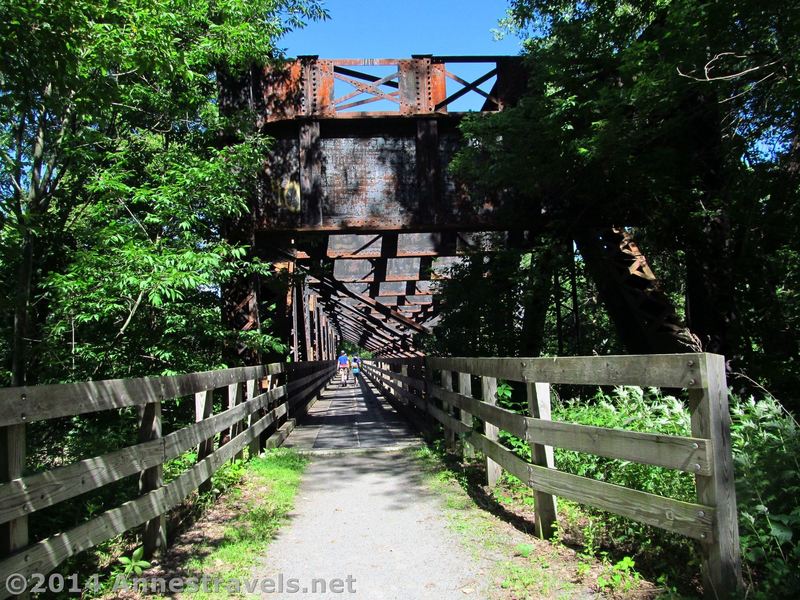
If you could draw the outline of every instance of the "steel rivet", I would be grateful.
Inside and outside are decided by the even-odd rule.
[[[21,394],[21,400],[24,401],[28,398],[27,397],[25,393]]]
[[[689,360],[687,363],[687,366],[690,367],[694,366],[694,362],[693,360]]]
[[[26,421],[27,419],[27,415],[24,413],[21,414],[21,419],[22,421]]]
[[[698,449],[699,447],[697,443],[692,443],[692,448],[694,449]]]
[[[697,512],[698,516],[699,517],[703,517],[705,516],[705,512],[701,510]]]
[[[701,533],[700,537],[702,538],[700,539],[706,539],[707,536],[706,533]]]
[[[694,466],[695,471],[698,471],[698,473],[701,469],[701,465],[696,463]]]
[[[689,385],[694,385],[696,382],[696,380],[692,378],[688,380]]]

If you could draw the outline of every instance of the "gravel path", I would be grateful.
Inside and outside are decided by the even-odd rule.
[[[284,579],[297,578],[306,591],[284,596],[288,598],[360,598],[372,600],[393,599],[404,600],[486,598],[484,567],[465,552],[459,540],[447,527],[440,499],[427,489],[412,458],[400,453],[384,453],[314,457],[306,472],[298,494],[296,509],[269,549],[268,554],[254,575],[277,580],[282,573]],[[311,593],[312,578],[341,579],[345,588],[343,593]],[[348,593],[346,579],[350,575],[354,580],[354,593]],[[276,598],[278,594],[263,594],[262,598]]]

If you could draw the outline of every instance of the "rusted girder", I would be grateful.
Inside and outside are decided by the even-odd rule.
[[[357,118],[382,116],[448,114],[448,105],[469,92],[486,98],[482,111],[486,112],[501,110],[505,104],[515,101],[525,89],[525,74],[520,56],[446,56],[416,55],[409,58],[321,59],[316,56],[306,56],[269,66],[262,71],[252,73],[249,82],[249,96],[260,111],[260,124],[296,119],[300,117],[333,118]],[[458,75],[459,63],[483,64],[486,73],[469,82]],[[351,110],[364,107],[381,100],[394,106],[394,110]],[[459,89],[447,96],[447,79],[458,85]],[[237,90],[231,81],[226,87],[229,97],[235,97]],[[495,83],[488,93],[478,86],[493,79]],[[385,67],[388,72],[378,75],[368,72],[373,67]]]
[[[379,262],[385,260],[385,274],[379,281],[392,282],[397,282],[444,279],[448,279],[448,269],[460,264],[461,259],[457,257],[410,257],[406,258],[372,259],[337,259],[334,263],[334,278],[339,281],[346,282],[373,282],[380,276],[378,272]]]
[[[385,234],[333,234],[328,236],[326,254],[327,258],[359,258],[445,256],[453,256],[465,253],[475,249],[475,234],[467,232],[426,232],[422,233],[404,233],[394,234],[396,241],[392,244],[391,255],[386,255],[384,244]]]

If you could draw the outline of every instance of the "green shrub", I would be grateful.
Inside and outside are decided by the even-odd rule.
[[[743,563],[746,581],[751,587],[750,597],[783,597],[800,589],[800,575],[796,566],[800,564],[800,463],[800,426],[775,398],[766,397],[759,400],[731,397],[732,439]],[[662,394],[659,390],[624,387],[607,394],[600,391],[589,401],[570,400],[554,402],[552,419],[595,426],[690,436],[690,413],[682,399]],[[584,507],[588,515],[602,515],[601,545],[637,556],[637,562],[665,572],[685,573],[687,567],[697,568],[699,556],[693,543],[686,538],[618,516]],[[556,467],[563,471],[685,501],[697,501],[692,474],[560,449],[555,450]],[[530,449],[526,442],[502,432],[500,440],[519,455],[530,460]]]
[[[553,408],[553,419],[595,426],[676,435],[690,435],[690,416],[682,401],[673,396],[664,395],[657,389],[644,389],[636,387],[622,387],[607,395],[600,391],[588,402],[575,399],[556,403]],[[689,473],[560,449],[555,449],[556,466],[559,470],[634,489],[686,501],[696,501],[694,477]],[[692,542],[685,537],[608,513],[603,513],[602,528],[598,535],[601,543],[631,554],[658,570],[668,570],[670,560],[677,555],[685,556],[683,564],[696,563]],[[586,508],[590,514],[599,514],[596,510]]]
[[[745,574],[749,580],[759,582],[756,588],[758,597],[774,597],[800,589],[800,542],[800,466],[797,459],[800,454],[800,429],[795,419],[783,409],[778,401],[769,397],[757,401],[752,398],[732,402],[732,441],[737,487],[740,533]]]

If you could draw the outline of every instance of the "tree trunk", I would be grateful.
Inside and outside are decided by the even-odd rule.
[[[544,247],[532,253],[528,276],[528,285],[529,291],[522,329],[522,338],[520,351],[522,356],[536,357],[542,353],[547,312],[549,307],[552,290],[553,254],[551,247]]]
[[[23,231],[20,261],[17,274],[12,356],[12,386],[22,386],[27,384],[27,339],[33,267],[33,238],[30,231],[26,227]]]
[[[731,328],[737,318],[734,297],[734,259],[731,224],[728,216],[729,204],[725,187],[719,104],[714,93],[703,92],[692,95],[689,100],[692,106],[700,108],[688,114],[696,115],[687,124],[688,147],[693,148],[693,164],[697,167],[696,176],[700,183],[701,199],[698,206],[690,206],[688,213],[702,211],[701,221],[690,221],[685,237],[687,241],[687,321],[690,329],[699,339],[704,351],[731,356],[733,349],[730,338]]]
[[[576,242],[587,268],[587,272],[595,282],[599,293],[617,330],[620,339],[630,353],[661,353],[692,352],[700,349],[697,341],[689,330],[679,320],[669,298],[662,290],[645,257],[629,233],[621,229],[610,229],[601,231],[581,231],[576,234]]]

